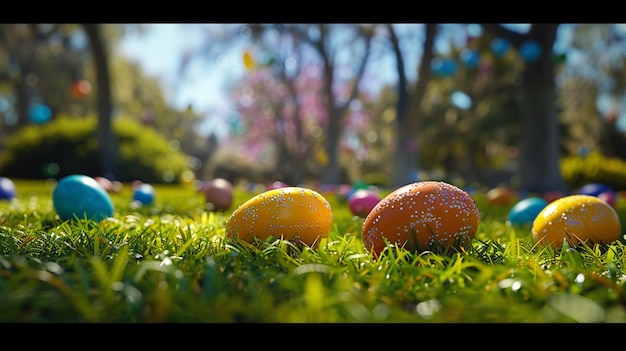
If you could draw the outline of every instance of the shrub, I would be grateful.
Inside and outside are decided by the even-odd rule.
[[[28,179],[61,178],[67,175],[77,173],[93,176],[104,175],[97,148],[98,144],[96,136],[97,120],[95,116],[77,118],[64,116],[60,116],[44,125],[27,125],[7,140],[4,149],[0,151],[0,174],[7,177]],[[119,162],[119,174],[115,174],[115,179],[124,182],[136,180],[152,183],[169,183],[179,181],[182,173],[188,170],[187,157],[184,153],[172,150],[165,139],[153,129],[127,118],[120,117],[113,120],[113,130],[118,140]]]
[[[569,156],[562,159],[561,164],[561,170],[565,183],[572,189],[578,188],[589,183],[601,183],[609,186],[615,190],[626,190],[626,161],[619,158],[609,158],[604,156],[598,152],[593,152],[584,157],[580,156]]]

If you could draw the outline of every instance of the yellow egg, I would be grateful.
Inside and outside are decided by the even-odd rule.
[[[305,244],[312,248],[316,247],[321,239],[327,237],[333,221],[333,214],[329,202],[320,194],[312,190],[301,187],[285,187],[267,191],[253,197],[241,205],[232,213],[227,222],[226,229],[226,235],[231,238],[239,238],[252,244],[256,239],[264,240],[271,236],[276,239],[281,238],[300,244]]]
[[[532,232],[533,240],[543,246],[551,245],[555,249],[561,249],[564,239],[573,247],[580,243],[593,244],[608,244],[618,239],[621,231],[621,226],[619,218],[612,206],[597,197],[588,195],[569,195],[553,201],[546,206],[535,218],[532,225]]]

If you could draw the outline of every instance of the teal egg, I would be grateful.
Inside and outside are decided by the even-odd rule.
[[[114,207],[111,199],[105,189],[93,178],[89,176],[78,174],[74,174],[65,177],[60,180],[55,187],[52,194],[53,206],[60,218],[64,220],[75,219],[75,218],[82,219],[102,220],[113,215]]]
[[[508,219],[511,224],[520,226],[523,225],[531,225],[539,213],[547,206],[548,202],[544,199],[540,197],[528,197],[517,202],[510,210],[508,214]]]

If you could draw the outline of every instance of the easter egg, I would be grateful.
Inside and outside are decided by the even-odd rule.
[[[615,207],[616,202],[617,198],[618,197],[616,192],[611,190],[607,190],[602,192],[597,195],[598,198],[603,200],[613,207]]]
[[[577,192],[576,193],[580,195],[584,195],[597,196],[601,193],[605,192],[606,191],[612,191],[611,187],[607,185],[600,183],[588,183],[579,188]]]
[[[510,224],[515,225],[531,225],[536,217],[541,211],[548,203],[544,198],[538,197],[529,197],[521,200],[514,205],[510,210],[508,214],[508,220]]]
[[[354,193],[350,195],[347,200],[349,208],[353,215],[365,218],[370,211],[375,207],[382,198],[378,193],[372,190],[368,189],[357,189]]]
[[[422,181],[403,186],[395,190],[381,200],[366,217],[362,227],[362,238],[366,247],[376,258],[390,244],[415,252],[466,248],[474,238],[479,224],[479,211],[473,199],[463,190],[453,185],[438,181]]]
[[[226,230],[227,237],[240,239],[252,243],[257,239],[265,240],[269,237],[276,239],[282,238],[300,244],[305,244],[312,248],[316,247],[321,239],[327,237],[332,225],[333,215],[330,204],[322,195],[311,189],[300,187],[285,187],[267,191],[253,197],[235,209],[227,221]]]
[[[531,231],[532,231],[533,240],[543,246],[551,246],[555,249],[560,249],[565,239],[571,247],[576,247],[579,243],[594,244],[607,244],[618,239],[620,235],[621,225],[619,218],[614,208],[604,201],[594,196],[577,194],[567,196],[556,200],[546,206],[537,216],[533,222]]]
[[[131,188],[134,190],[138,188],[143,182],[140,180],[136,179],[131,182]]]
[[[370,185],[367,183],[363,181],[358,181],[353,184],[351,188],[347,190],[344,195],[344,200],[348,200],[355,192],[361,189],[369,189]]]
[[[266,191],[285,187],[288,187],[289,185],[281,181],[274,181],[266,186]]]
[[[338,184],[336,188],[336,193],[339,198],[346,200],[349,195],[354,189],[351,184]]]
[[[111,192],[116,193],[117,193],[121,192],[124,187],[123,183],[119,181],[115,180],[113,181],[112,182],[112,187]]]
[[[232,205],[234,194],[234,189],[231,182],[223,178],[215,178],[204,183],[202,189],[205,199],[205,201],[209,210],[216,210],[221,211],[229,209]]]
[[[16,188],[15,184],[11,179],[4,177],[0,177],[0,200],[11,200],[16,197]]]
[[[542,194],[542,198],[546,200],[548,203],[553,202],[553,201],[568,195],[564,192],[559,190],[552,190],[546,192]]]
[[[93,178],[109,193],[113,192],[114,186],[113,187],[113,182],[107,178],[105,177],[97,176]]]
[[[52,196],[53,206],[59,216],[63,220],[88,218],[86,219],[100,220],[112,216],[114,209],[111,199],[108,194],[94,178],[80,174],[73,174],[65,177],[58,181],[53,191]]]
[[[515,194],[512,190],[505,187],[498,187],[490,189],[486,194],[487,200],[490,206],[505,206],[509,205],[514,200]]]
[[[138,202],[143,205],[150,205],[154,203],[155,199],[155,191],[154,187],[150,184],[146,183],[140,183],[133,191],[133,201]]]

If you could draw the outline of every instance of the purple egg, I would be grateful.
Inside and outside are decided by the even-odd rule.
[[[380,195],[374,191],[369,189],[357,189],[348,199],[348,205],[353,215],[365,218],[371,211],[381,200]]]
[[[582,195],[588,195],[597,197],[600,194],[607,191],[613,191],[610,186],[600,183],[590,183],[581,187],[577,192],[577,194]]]
[[[14,183],[11,179],[3,177],[0,177],[0,200],[11,200],[16,197],[16,187]]]

